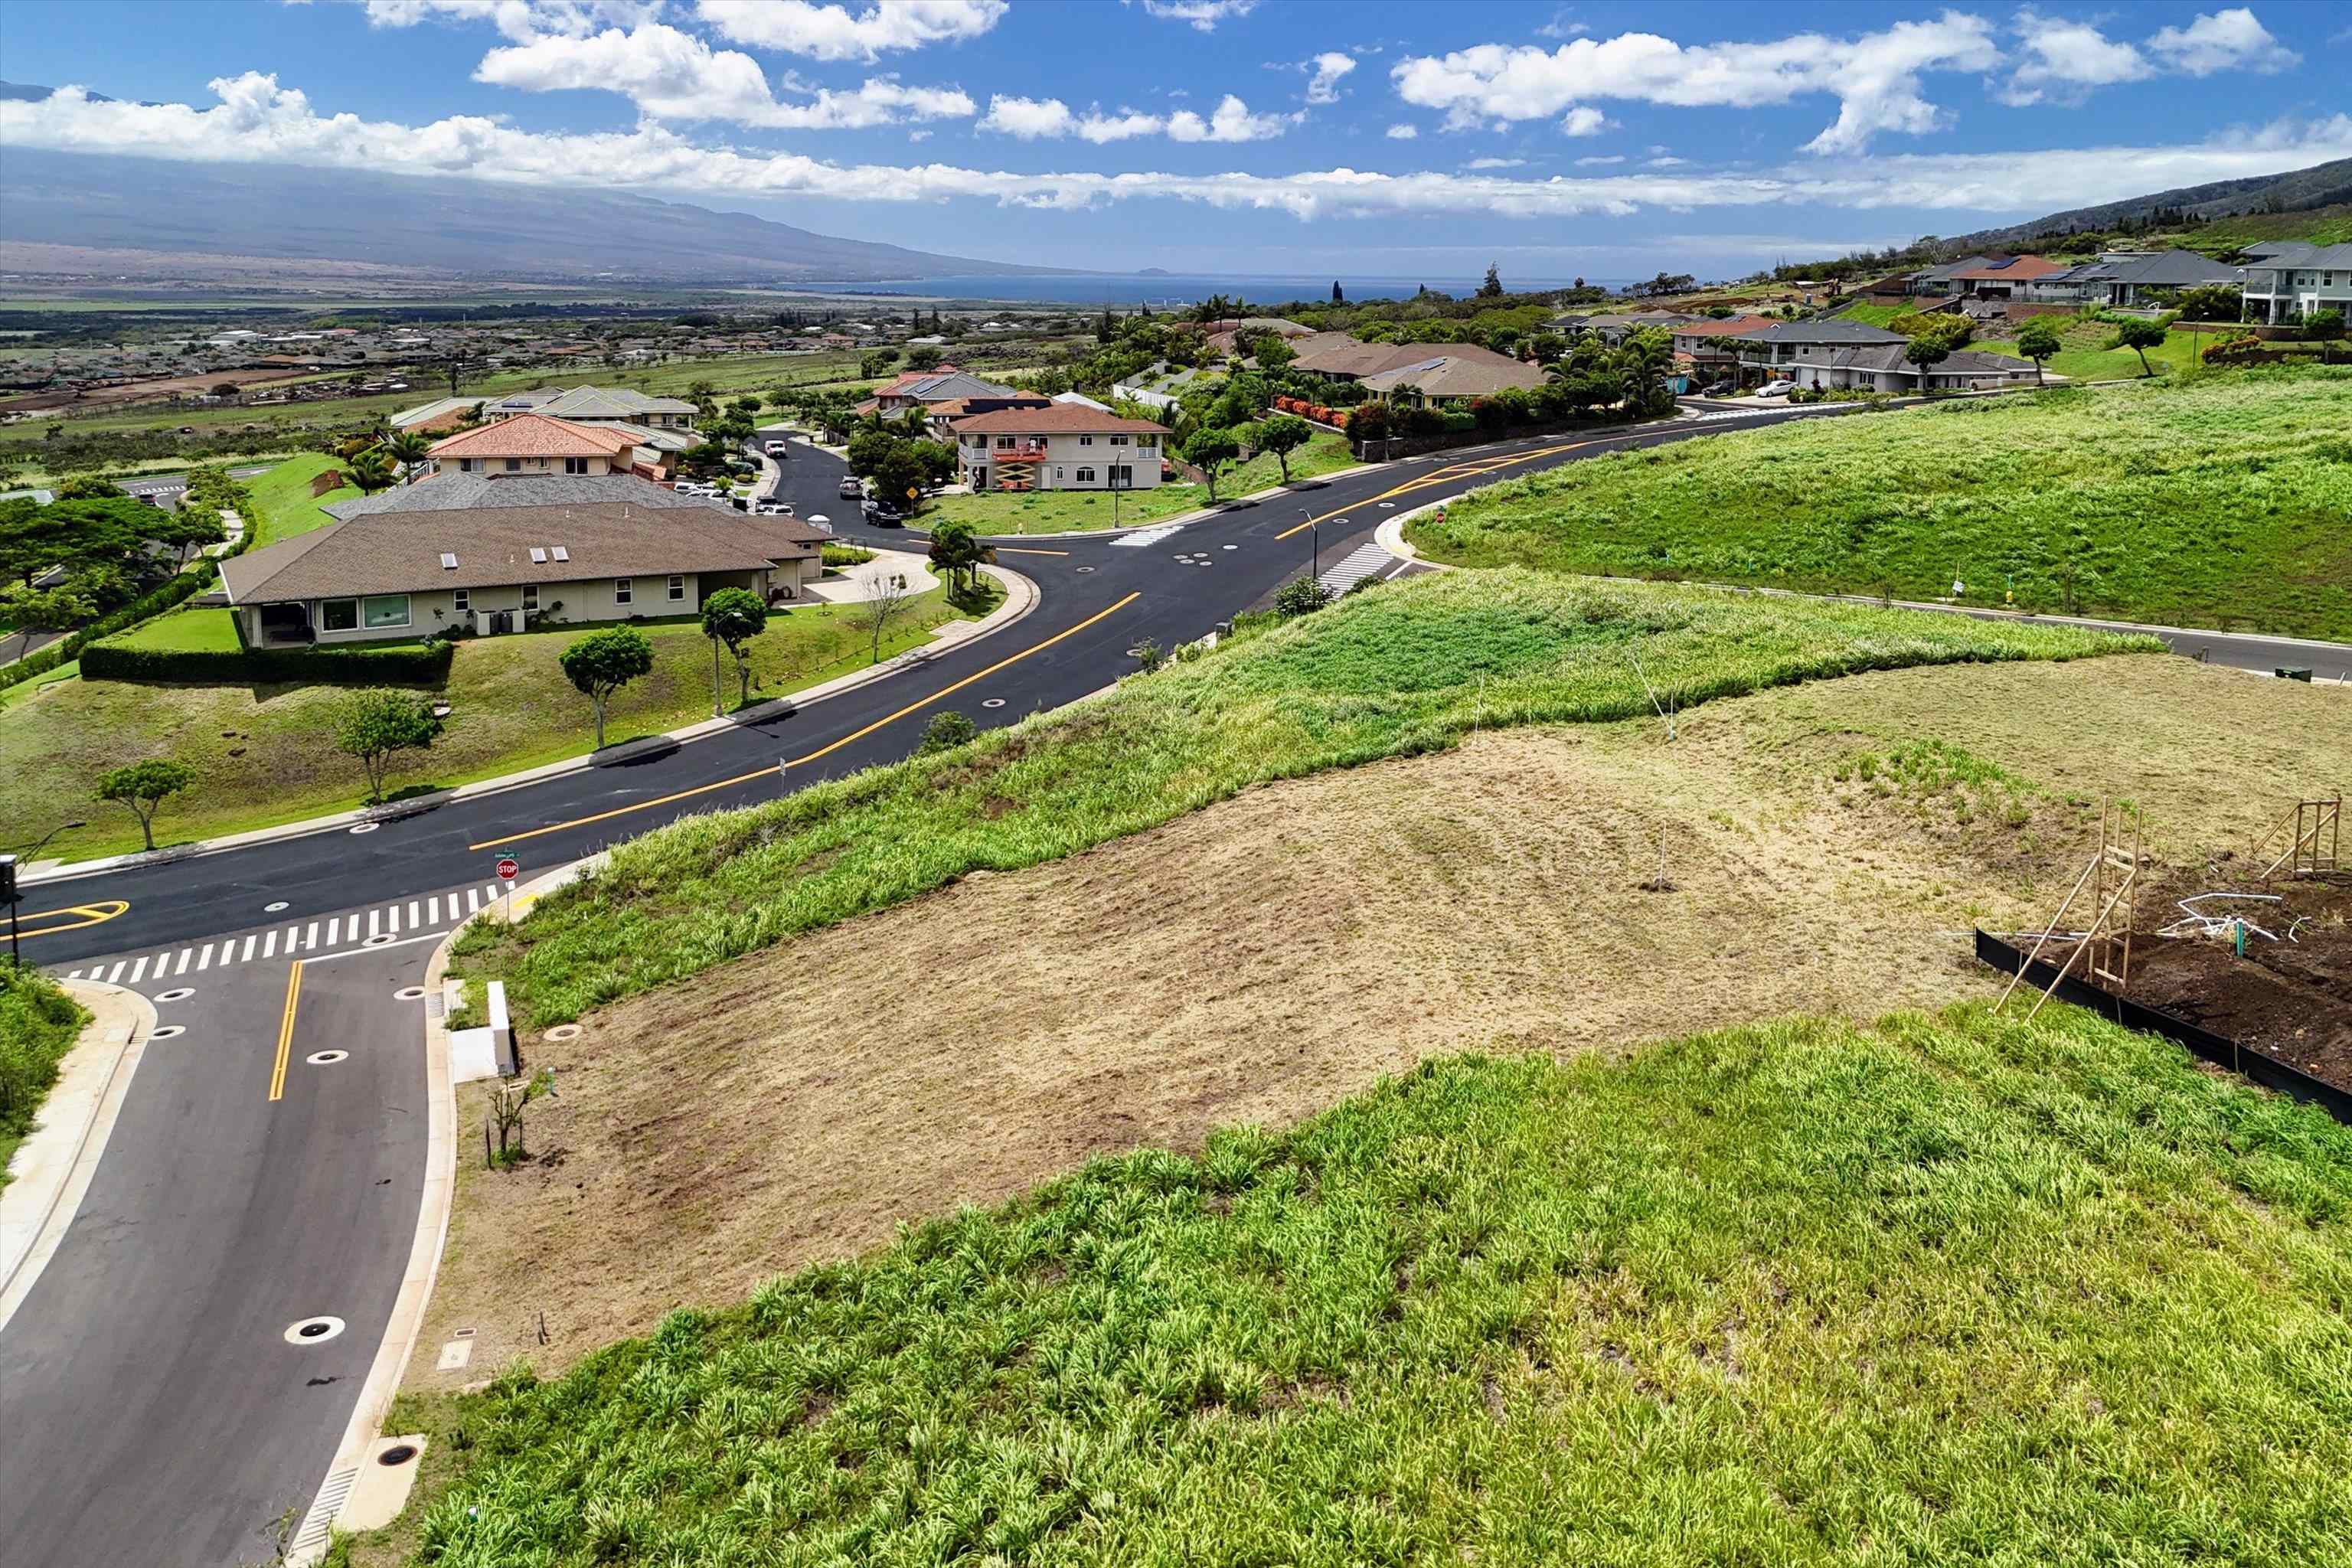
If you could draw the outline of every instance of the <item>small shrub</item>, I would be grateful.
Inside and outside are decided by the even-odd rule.
[[[935,714],[927,724],[918,747],[918,754],[929,754],[957,747],[973,740],[978,733],[977,726],[970,718],[957,710],[950,710]]]
[[[1318,579],[1310,575],[1303,575],[1287,584],[1277,593],[1273,601],[1273,610],[1282,619],[1291,619],[1311,614],[1325,607],[1331,600],[1330,591]]]

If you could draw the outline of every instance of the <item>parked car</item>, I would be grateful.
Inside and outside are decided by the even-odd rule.
[[[885,503],[869,500],[865,502],[861,510],[865,521],[873,526],[887,528],[902,526],[905,515],[895,508]]]
[[[1757,395],[1760,397],[1776,397],[1784,396],[1793,390],[1795,384],[1792,380],[1781,379],[1769,382],[1758,389]]]
[[[757,502],[753,509],[757,515],[779,517],[792,517],[795,515],[794,505],[789,501],[769,501]]]
[[[1727,395],[1734,390],[1736,384],[1733,380],[1727,378],[1710,383],[1702,389],[1701,395],[1709,396],[1719,396]]]
[[[845,476],[840,482],[837,494],[844,499],[859,499],[864,493],[860,480],[856,476]]]

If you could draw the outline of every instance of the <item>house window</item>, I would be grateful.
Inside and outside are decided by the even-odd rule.
[[[581,457],[569,457],[564,459],[564,470],[567,474],[584,475],[588,473],[588,459]]]
[[[459,471],[469,473],[478,471],[479,465],[478,459],[467,458],[459,459]]]
[[[1082,467],[1076,469],[1076,482],[1082,485],[1094,483],[1096,472],[1092,467]]]
[[[614,598],[616,605],[625,605],[631,604],[633,594],[632,580],[628,578],[615,578],[614,582]]]
[[[1083,447],[1094,445],[1094,437],[1090,435],[1081,435],[1078,438],[1078,444]]]
[[[537,584],[526,584],[521,589],[521,608],[526,612],[537,612],[540,607],[540,590]]]
[[[453,605],[454,613],[459,616],[470,616],[469,590],[460,588],[453,592]]]
[[[1109,444],[1114,447],[1123,447],[1129,445],[1129,437],[1123,435],[1114,435],[1109,437]]]
[[[1113,488],[1130,488],[1133,482],[1131,467],[1124,464],[1112,466],[1108,470],[1109,484]]]
[[[995,438],[995,445],[998,450],[1010,450],[1015,445],[1014,438],[1009,436],[1000,436]]]
[[[354,599],[332,599],[322,602],[320,622],[321,629],[330,632],[355,630],[358,625],[358,602]]]
[[[506,472],[511,473],[520,472],[521,468],[521,460],[516,457],[504,459],[504,468]]]
[[[667,577],[667,598],[672,602],[682,601],[686,596],[683,575],[672,574]]]
[[[363,625],[369,629],[404,626],[410,623],[410,602],[407,594],[369,596],[362,601]]]

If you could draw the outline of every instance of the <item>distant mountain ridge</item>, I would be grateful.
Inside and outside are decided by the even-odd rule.
[[[2013,250],[2041,235],[2100,230],[2143,220],[2157,213],[2178,211],[2193,217],[2215,219],[2251,214],[2286,214],[2352,203],[2352,159],[2340,159],[2299,171],[2210,183],[2052,214],[2029,222],[1948,238],[1940,242],[1955,255]]]
[[[258,164],[204,164],[11,148],[0,174],[0,233],[14,240],[85,247],[374,263],[485,279],[739,284],[892,280],[929,277],[1051,275],[1066,269],[974,258],[826,236],[745,214],[590,189]]]

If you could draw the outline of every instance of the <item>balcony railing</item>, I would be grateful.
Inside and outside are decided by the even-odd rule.
[[[1029,443],[1008,447],[997,447],[982,455],[986,459],[999,462],[1011,461],[1041,461],[1046,455],[1046,447],[1042,443]]]

